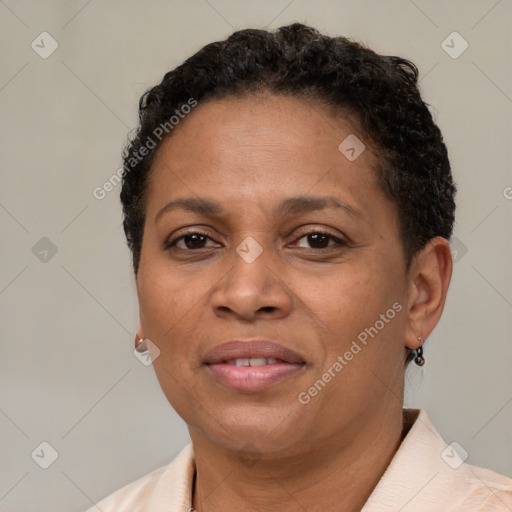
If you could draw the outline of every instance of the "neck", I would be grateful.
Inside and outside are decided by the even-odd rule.
[[[322,442],[322,448],[316,447],[287,457],[273,458],[245,458],[229,453],[215,445],[191,433],[195,453],[196,471],[192,507],[199,512],[209,512],[234,509],[258,512],[272,511],[284,505],[286,510],[292,512],[336,510],[340,512],[360,511],[391,461],[410,425],[410,421],[404,423],[401,407],[394,407],[364,423],[364,429],[357,428],[357,434],[339,436]]]

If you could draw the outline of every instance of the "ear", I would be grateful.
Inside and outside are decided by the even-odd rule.
[[[135,347],[138,352],[146,352],[148,349],[147,344],[143,335],[142,336],[142,331],[141,326],[139,321],[139,324],[135,338]]]
[[[419,336],[425,341],[437,324],[443,311],[452,273],[452,260],[449,242],[444,237],[434,237],[426,245],[414,258],[409,271],[408,316],[408,325],[405,338],[405,346],[411,349],[416,349],[422,344],[418,339]]]

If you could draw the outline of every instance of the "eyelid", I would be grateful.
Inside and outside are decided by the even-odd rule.
[[[220,243],[214,240],[210,233],[208,233],[199,228],[191,228],[190,230],[182,233],[175,237],[169,237],[164,243],[164,249],[168,249],[175,245],[177,242],[187,236],[195,234],[201,235],[211,240],[217,244]],[[193,252],[191,249],[187,251]],[[182,249],[186,251],[188,249]]]
[[[350,243],[345,235],[341,235],[333,233],[324,227],[310,227],[309,229],[295,236],[293,241],[295,242],[311,234],[321,234],[330,238],[335,243],[323,248],[313,248],[303,247],[302,249],[318,252],[326,252],[330,249],[335,249],[344,246],[348,246]],[[195,234],[201,235],[217,244],[220,244],[211,235],[211,234],[199,228],[191,228],[191,229],[175,237],[171,240],[167,239],[164,244],[164,249],[167,250],[175,246],[177,242],[188,236]],[[187,249],[177,248],[187,252],[198,252],[202,250],[208,249],[208,247],[197,249]]]
[[[304,236],[310,234],[314,234],[319,233],[327,235],[331,237],[347,243],[348,244],[351,240],[342,232],[325,226],[306,224],[294,229],[292,233],[296,239]]]
[[[303,249],[321,252],[322,251],[326,252],[329,248],[332,249],[338,248],[344,246],[349,246],[349,242],[347,238],[343,235],[334,234],[328,230],[319,228],[313,228],[307,231],[306,231],[299,235],[294,237],[294,243],[301,239],[311,234],[321,234],[326,236],[331,239],[335,243],[330,245],[325,248],[318,249],[314,248],[303,248]]]

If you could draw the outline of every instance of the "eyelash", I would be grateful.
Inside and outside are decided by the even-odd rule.
[[[349,245],[346,241],[339,238],[326,231],[315,230],[311,230],[304,233],[296,239],[296,241],[313,234],[318,234],[326,236],[335,243],[324,248],[301,248],[310,251],[320,251],[324,252]],[[195,230],[183,234],[173,240],[168,241],[165,245],[165,249],[168,250],[175,246],[177,242],[189,236],[195,235],[199,235],[209,239],[213,240],[206,232]],[[194,252],[203,250],[209,248],[191,249],[176,248],[182,251],[189,252]]]

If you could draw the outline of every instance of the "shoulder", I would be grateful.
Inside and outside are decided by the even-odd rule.
[[[164,466],[142,477],[137,480],[126,485],[102,500],[86,512],[94,512],[99,509],[103,512],[142,512],[145,508],[145,504],[162,478],[169,466]]]
[[[104,512],[147,512],[160,511],[163,504],[167,506],[169,510],[178,511],[187,510],[187,500],[189,496],[191,480],[194,468],[192,444],[187,444],[174,460],[167,465],[157,469],[133,482],[119,489],[90,508],[86,512],[96,512],[100,510]]]
[[[415,416],[414,422],[380,481],[377,485],[364,508],[364,512],[381,512],[385,510],[400,510],[404,512],[439,512],[442,506],[443,512],[512,512],[512,479],[489,470],[465,462],[466,454],[462,457],[457,453],[455,443],[447,444],[432,424],[424,411],[412,410],[405,415]]]
[[[485,468],[466,463],[467,453],[464,453],[462,458],[456,450],[456,443],[447,444],[431,423],[425,413],[421,411],[417,421],[415,434],[422,434],[412,438],[422,445],[422,457],[417,460],[422,460],[428,464],[433,477],[430,485],[424,490],[425,496],[429,496],[431,502],[444,503],[446,510],[452,512],[481,512],[485,511],[502,512],[510,512],[512,508],[512,479]]]
[[[483,468],[464,463],[457,471],[455,481],[457,485],[464,493],[459,506],[461,510],[479,512],[489,511],[498,512],[510,512],[512,509],[512,479],[494,472],[488,469]]]

